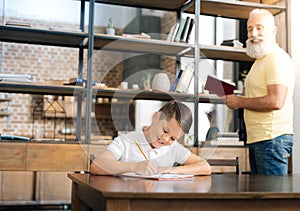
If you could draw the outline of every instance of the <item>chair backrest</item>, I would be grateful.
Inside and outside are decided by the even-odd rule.
[[[239,158],[240,157],[236,157],[236,159],[209,159],[207,160],[210,165],[213,166],[234,166],[236,169],[236,174],[240,174],[242,173],[241,170],[241,166]]]

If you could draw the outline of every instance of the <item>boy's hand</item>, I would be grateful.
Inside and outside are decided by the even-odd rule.
[[[173,168],[171,167],[160,167],[158,168],[159,172],[156,174],[170,173],[171,173],[171,172]]]
[[[133,170],[133,172],[137,174],[150,175],[154,175],[159,173],[159,169],[155,163],[150,160],[145,161],[136,163],[136,165]]]

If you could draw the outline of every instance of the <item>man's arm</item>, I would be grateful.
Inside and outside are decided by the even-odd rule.
[[[269,85],[267,88],[269,93],[265,96],[253,98],[249,98],[241,97],[234,95],[229,95],[225,96],[226,103],[229,108],[234,109],[244,108],[249,110],[262,112],[266,112],[276,110],[280,110],[284,105],[288,90],[288,88],[286,85],[277,84],[273,85]]]
[[[157,167],[152,161],[148,161],[146,160],[142,162],[125,162],[116,160],[115,157],[112,152],[106,150],[95,158],[93,162],[91,164],[91,173],[97,174],[100,175],[106,175],[119,174],[131,172],[138,174],[151,175],[158,173],[159,171]]]

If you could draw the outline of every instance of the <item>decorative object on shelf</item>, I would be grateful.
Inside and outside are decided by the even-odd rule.
[[[141,32],[143,33],[137,34],[122,34],[122,37],[131,38],[136,38],[147,39],[151,39],[151,36],[148,34]]]
[[[56,140],[56,126],[57,116],[58,114],[62,114],[64,119],[63,118],[64,126],[64,130],[66,130],[66,112],[62,105],[60,103],[58,99],[55,99],[44,97],[34,106],[32,113],[32,139],[38,141],[46,139],[46,113],[51,113],[54,117],[53,135],[54,136],[50,137]],[[39,120],[43,122],[43,124],[39,124]],[[63,140],[65,141],[66,139],[66,134],[64,134],[65,136]]]
[[[128,89],[128,82],[124,81],[123,82],[122,81],[120,85],[121,89]]]
[[[155,90],[166,91],[166,92],[170,90],[170,81],[168,76],[167,73],[156,73],[154,77],[152,83],[152,89]]]
[[[109,18],[108,25],[106,29],[106,34],[113,35],[115,35],[115,29],[113,27],[113,23],[112,18]]]
[[[133,84],[132,87],[132,89],[138,90],[139,89],[139,85],[137,84]]]
[[[144,74],[144,76],[142,76],[142,79],[144,90],[150,90],[151,88],[151,83],[153,76],[154,73],[150,70],[149,71],[145,71]]]
[[[12,104],[12,97],[11,99],[7,93],[0,93],[0,103],[6,102],[7,104],[6,108],[5,106],[2,107],[1,105],[0,112],[0,117],[7,117],[7,123],[9,124],[11,119],[10,114],[11,116]]]

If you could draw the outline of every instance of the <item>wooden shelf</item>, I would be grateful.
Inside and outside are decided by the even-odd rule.
[[[17,83],[9,82],[11,83],[5,82],[0,82],[0,91],[2,92],[17,93],[34,94],[51,95],[58,95],[71,96],[79,94],[84,92],[84,88],[83,87],[71,86],[48,85],[40,84]]]
[[[221,59],[219,60],[238,61],[254,61],[253,59],[249,57],[246,53],[246,50],[243,48],[237,48],[225,46],[220,46],[204,45],[200,45],[200,47],[201,57],[211,59],[216,59],[214,60]]]
[[[152,91],[143,90],[125,89],[127,90],[112,88],[105,88],[107,89],[99,88],[94,88],[97,92],[96,96],[99,97],[118,98],[120,99],[125,98],[130,99],[157,100],[168,101],[173,99],[184,100],[182,101],[193,102],[194,100],[194,95],[190,94],[185,94],[172,92]]]
[[[113,88],[95,88],[94,92],[98,92],[96,94],[97,97],[101,97],[125,99],[136,99],[151,100],[155,100],[168,101],[174,99],[183,101],[188,102],[194,102],[195,96],[194,94],[179,93],[173,92],[167,92],[157,91],[137,90],[129,89],[125,90]],[[221,98],[216,95],[212,94],[199,94],[198,97],[199,102],[206,103],[224,103],[224,102]]]
[[[142,53],[175,56],[194,56],[194,46],[190,44],[178,42],[169,42],[164,40],[148,39],[126,38],[119,36],[113,36],[102,34],[96,34],[94,43],[95,45],[95,49],[114,51],[136,53]],[[12,42],[36,44],[72,47],[79,47],[85,38],[85,33],[76,33],[52,31],[27,28],[0,26],[0,40],[8,42]],[[218,46],[200,45],[200,49],[202,53],[206,58],[211,59],[233,60],[240,61],[253,61],[245,54],[245,50],[231,47]],[[85,47],[88,42],[85,41]]]
[[[174,99],[180,100],[188,102],[194,102],[195,95],[193,94],[180,93],[172,92],[152,91],[142,90],[126,89],[126,90],[114,88],[101,88],[93,87],[93,93],[98,97],[116,98],[123,99],[134,99],[153,100],[157,100],[168,101]],[[85,88],[81,87],[73,86],[44,85],[38,84],[28,84],[8,83],[0,82],[0,92],[23,93],[28,94],[51,95],[58,95],[71,96],[85,93]],[[221,99],[215,95],[199,94],[199,102],[209,103],[212,102],[222,103]]]
[[[71,32],[51,30],[37,29],[26,27],[4,26],[0,26],[0,40],[6,42],[11,42],[22,43],[33,44],[48,45],[66,47],[80,47],[83,43],[84,39],[88,37],[87,33],[79,32]]]
[[[277,15],[286,10],[286,6],[272,5],[256,3],[241,1],[234,1],[214,0],[201,0],[201,9],[200,13],[203,15],[208,15],[228,18],[243,19],[247,19],[250,11],[256,8],[261,8],[268,9],[273,15]],[[189,12],[194,13],[194,4],[193,7],[190,8],[186,11]]]
[[[177,42],[171,42],[163,40],[149,39],[126,38],[119,36],[113,36],[101,34],[96,34],[94,43],[96,49],[101,49],[101,50],[136,53],[155,54],[159,55],[180,56],[194,57],[194,45],[185,43]],[[200,45],[199,47],[203,57],[210,59],[218,59],[234,61],[253,61],[253,59],[247,56],[245,48],[237,48],[225,46],[204,45]]]
[[[95,34],[94,45],[95,49],[99,49],[103,50],[123,52],[136,53],[148,53],[160,55],[171,55],[169,56],[183,55],[187,51],[194,47],[190,44],[177,42],[170,42],[165,40],[149,39],[131,38],[127,38],[120,36],[114,36],[102,34]]]
[[[237,1],[231,0],[233,1],[215,0],[201,0],[201,5],[200,9],[201,9],[200,13],[204,15],[208,15],[215,16],[231,18],[243,19],[247,19],[250,11],[255,8],[263,8],[267,9],[271,11],[274,16],[286,10],[286,5],[276,5],[264,4],[242,1]],[[185,7],[188,2],[187,0],[159,1],[161,0],[96,0],[97,3],[103,3],[115,5],[129,6],[131,7],[146,8],[162,10],[171,11],[181,11]],[[187,8],[186,12],[193,13],[195,12],[194,4],[190,4],[193,5]]]
[[[133,7],[142,8],[156,9],[160,10],[173,11],[177,11],[179,10],[186,4],[187,0],[174,0],[170,1],[148,0],[95,0],[96,3],[102,3],[116,5]]]

